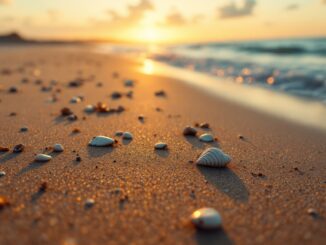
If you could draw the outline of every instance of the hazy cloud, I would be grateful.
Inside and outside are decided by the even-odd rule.
[[[234,3],[235,2],[230,2],[230,3],[226,5],[221,7],[218,9],[220,18],[232,18],[236,17],[247,16],[252,15],[254,8],[256,5],[256,1],[254,0],[243,0],[243,4],[240,6]]]
[[[294,3],[295,4],[291,4],[287,6],[286,6],[285,10],[288,11],[297,10],[299,7],[299,5]]]
[[[113,10],[108,10],[108,14],[109,14],[111,18],[110,22],[112,23],[119,24],[128,24],[136,22],[139,22],[143,17],[146,12],[150,10],[153,10],[154,8],[152,4],[149,0],[139,0],[141,1],[137,4],[133,5],[128,5],[128,14],[125,16],[121,15],[115,11]]]
[[[59,16],[60,18],[61,13],[60,11],[53,9],[49,9],[47,12],[47,14],[51,20],[58,20]]]
[[[200,22],[204,17],[203,15],[199,14],[193,16],[189,18],[186,18],[183,14],[176,10],[172,10],[170,14],[166,16],[163,22],[159,23],[158,24],[162,26],[181,26],[189,24],[195,24]]]

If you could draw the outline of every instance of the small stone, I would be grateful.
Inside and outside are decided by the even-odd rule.
[[[82,160],[83,159],[79,156],[76,156],[76,159],[74,159],[78,162],[81,162]]]
[[[2,171],[0,171],[0,178],[5,176],[6,174],[6,172]]]
[[[68,108],[66,107],[64,108],[62,108],[61,111],[61,115],[64,116],[68,116],[74,113]]]
[[[157,91],[155,92],[155,96],[162,96],[162,97],[166,96],[166,92],[162,90]]]
[[[96,109],[96,107],[92,105],[87,105],[84,110],[86,113],[93,113]]]
[[[205,142],[213,142],[215,141],[214,137],[210,134],[204,133],[206,134],[202,134],[199,138],[200,141]]]
[[[56,152],[63,152],[64,151],[64,147],[60,144],[55,144],[53,148],[53,151]]]
[[[129,87],[135,86],[134,85],[134,81],[132,80],[125,80],[124,82],[124,86]]]
[[[143,121],[144,121],[145,118],[144,115],[143,116],[142,114],[138,116],[138,120]]]
[[[20,132],[27,132],[28,131],[28,127],[25,126],[20,128]]]
[[[203,123],[202,123],[198,126],[201,128],[205,129],[209,129],[210,127],[209,123],[205,122]]]
[[[8,152],[10,149],[7,147],[1,147],[0,145],[0,152]]]
[[[192,223],[198,228],[203,229],[208,229],[206,230],[212,229],[216,229],[221,227],[222,223],[222,219],[219,213],[215,209],[211,208],[201,208],[192,213],[191,217],[190,218]]]
[[[94,206],[95,204],[95,200],[91,198],[88,198],[85,202],[84,206],[85,204],[85,208],[90,208]]]
[[[114,133],[116,134],[115,135],[119,137],[123,135],[124,132],[122,131],[118,131]]]
[[[167,148],[167,144],[163,142],[159,142],[155,144],[154,148],[158,150],[166,150]]]
[[[21,153],[24,149],[25,148],[23,144],[19,144],[15,146],[13,150],[13,153]]]
[[[70,103],[78,103],[82,101],[81,97],[79,96],[73,96],[75,97],[71,98]]]
[[[315,217],[319,216],[318,215],[318,214],[317,210],[313,208],[309,208],[308,210],[307,208],[307,213],[312,216]]]
[[[13,86],[9,88],[8,91],[10,93],[17,93],[18,91],[19,90],[15,87]]]
[[[69,115],[67,118],[69,121],[75,121],[79,118],[74,114]]]
[[[111,94],[111,98],[114,99],[118,99],[122,97],[122,94],[119,92],[114,92]]]
[[[194,128],[190,126],[186,126],[183,131],[183,135],[186,136],[196,136],[197,132],[198,131]]]
[[[46,162],[51,160],[53,158],[49,155],[45,154],[37,154],[35,158],[35,161],[38,162]]]
[[[123,139],[128,140],[132,140],[133,139],[133,135],[129,132],[124,132],[122,136]]]
[[[9,207],[11,205],[7,198],[4,196],[0,196],[0,210],[1,210],[6,207]]]

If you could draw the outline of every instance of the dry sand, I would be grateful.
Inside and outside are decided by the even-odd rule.
[[[139,64],[114,57],[53,47],[15,47],[0,49],[0,69],[24,67],[24,73],[14,72],[10,75],[0,74],[0,133],[0,145],[11,148],[20,143],[26,146],[25,151],[19,154],[0,153],[0,171],[6,171],[6,176],[0,178],[0,195],[7,197],[11,204],[0,211],[0,244],[218,244],[325,244],[325,234],[326,136],[325,132],[297,125],[241,107],[198,91],[187,85],[172,79],[141,74],[136,71]],[[182,137],[182,130],[186,125],[207,121],[211,126],[211,131],[219,140],[220,147],[234,159],[227,169],[199,168],[192,162],[203,149],[209,146],[195,139]],[[211,232],[197,231],[189,222],[189,215],[195,210],[202,207],[214,207],[221,213],[223,220],[223,229]],[[133,132],[134,138],[131,142],[120,141],[116,148],[91,148],[86,145],[92,137],[98,135],[114,136],[117,130]],[[86,104],[94,104],[100,101],[114,107],[122,105],[127,109],[124,113],[110,115],[86,114],[82,111]],[[54,159],[45,164],[33,163],[34,154],[44,152],[44,147],[50,147],[59,142],[65,147],[64,153],[52,154]],[[59,81],[54,90],[61,88],[57,103],[46,102],[53,92],[41,92],[41,86],[34,83],[40,78],[45,86],[53,79]],[[94,75],[95,79],[77,88],[67,88],[67,83],[78,76],[89,77]],[[70,122],[60,117],[60,109],[67,106],[80,118],[76,122]],[[124,98],[112,100],[109,95],[114,91],[128,92],[134,90],[134,99]],[[158,140],[168,143],[169,151],[154,151],[153,146]],[[86,100],[77,104],[70,104],[69,99],[76,95],[84,95]],[[122,84],[125,78],[136,79],[134,88],[127,88]],[[87,198],[94,198],[95,206],[85,210],[84,203]],[[155,97],[154,92],[161,89],[166,91],[167,97]],[[319,217],[313,217],[306,212],[308,208],[316,209]],[[8,93],[7,89],[13,85],[18,87],[18,93]],[[37,191],[44,181],[48,184],[45,192]],[[36,68],[41,72],[38,78],[31,75]],[[141,113],[146,117],[142,124],[137,118]],[[28,126],[28,132],[18,132],[22,126]],[[29,83],[20,83],[23,77],[29,78]],[[111,76],[115,71],[120,74],[119,79]],[[82,162],[74,161],[78,152]],[[72,134],[74,128],[80,129],[80,133]],[[239,140],[238,134],[244,135],[246,140]],[[8,116],[12,112],[16,112],[17,116]],[[101,80],[102,88],[96,85]]]

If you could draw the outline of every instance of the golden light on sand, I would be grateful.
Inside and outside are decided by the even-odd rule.
[[[143,65],[143,73],[147,74],[148,75],[153,74],[154,70],[154,66],[153,61],[149,59],[145,59]]]

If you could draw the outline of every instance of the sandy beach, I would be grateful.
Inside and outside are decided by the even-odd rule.
[[[0,244],[199,244],[325,244],[326,216],[326,132],[299,125],[261,113],[205,93],[179,81],[164,77],[139,73],[140,63],[117,57],[62,47],[13,46],[0,48],[0,147],[8,147],[10,152],[0,152],[0,170],[7,174],[0,178],[0,196],[5,197],[10,204],[0,208]],[[219,211],[223,220],[223,228],[216,231],[199,231],[190,222],[189,217],[197,208],[212,207]],[[232,162],[224,169],[198,167],[194,162],[200,153],[209,146],[217,146],[232,157]],[[210,132],[219,140],[210,144],[200,142],[196,137],[183,137],[182,132],[185,126],[204,122],[210,123],[210,129],[198,129],[199,133]],[[124,112],[103,114],[84,112],[85,105],[105,102],[110,108],[125,107]],[[87,143],[96,135],[106,135],[118,140],[116,147],[90,148]],[[60,115],[63,107],[69,107],[79,118],[75,121],[70,121]],[[49,153],[54,159],[45,163],[34,163],[34,156],[39,153]],[[119,130],[132,132],[134,139],[127,142],[114,134]],[[154,144],[160,141],[167,142],[168,151],[154,151]],[[53,153],[48,148],[57,143],[63,144],[65,150],[61,153]],[[78,87],[69,87],[69,82],[81,77],[84,82]],[[16,144],[22,144],[26,147],[22,153],[11,153]],[[85,201],[91,197],[96,203],[90,208],[85,208]],[[69,103],[73,96],[84,96],[80,103]],[[123,97],[112,100],[111,94],[116,91],[123,93]],[[123,86],[126,79],[135,80],[133,87]],[[167,96],[155,96],[155,92],[164,90]],[[17,92],[7,92],[13,86],[17,87]],[[309,214],[307,209],[314,209],[318,214]],[[23,126],[28,128],[28,132],[19,132]],[[133,91],[132,98],[125,96],[129,91]],[[138,119],[139,115],[144,115],[144,121]],[[78,155],[82,161],[75,161]]]

